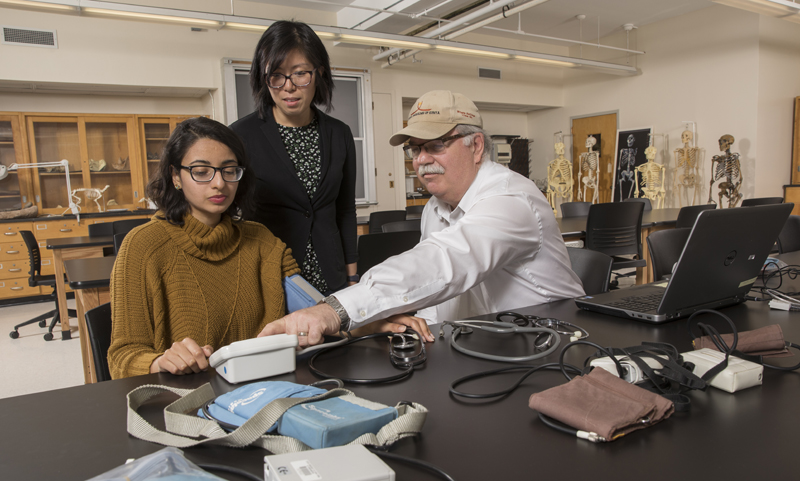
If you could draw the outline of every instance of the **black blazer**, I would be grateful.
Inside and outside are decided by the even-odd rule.
[[[250,170],[255,174],[254,191],[254,212],[244,212],[245,219],[260,222],[290,247],[293,255],[301,266],[305,256],[307,242],[310,235],[324,277],[329,289],[336,290],[347,286],[346,264],[357,262],[355,190],[357,169],[354,138],[346,124],[315,109],[319,126],[321,149],[321,179],[313,198],[309,198],[286,151],[270,108],[266,119],[261,119],[256,112],[236,121],[229,127],[243,139],[250,163]]]

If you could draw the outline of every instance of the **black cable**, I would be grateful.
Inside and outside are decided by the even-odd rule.
[[[532,374],[540,370],[553,370],[562,369],[559,363],[549,363],[539,366],[514,366],[479,372],[462,377],[452,382],[449,390],[452,395],[474,399],[486,399],[508,395],[514,391]],[[496,392],[479,394],[463,392],[456,389],[457,386],[466,382],[498,374],[515,371],[526,371],[510,388]],[[580,374],[582,371],[578,368],[568,364],[564,365],[574,372]]]
[[[563,374],[569,380],[573,380],[567,373],[565,366],[570,366],[564,363],[564,357],[567,350],[576,345],[581,344],[588,345],[597,349],[610,358],[617,368],[618,375],[621,379],[625,379],[625,370],[610,350],[592,342],[581,340],[576,340],[566,345],[562,350],[559,357],[559,365]],[[586,361],[588,362],[588,357]]]
[[[366,446],[368,450],[382,458],[402,462],[423,468],[436,474],[443,479],[450,481],[455,481],[453,477],[452,477],[440,468],[428,462],[408,457],[386,452],[370,446]]]
[[[395,347],[392,343],[392,353],[390,357],[393,366],[399,369],[404,369],[401,373],[383,378],[369,379],[343,378],[345,377],[331,375],[319,370],[314,364],[321,354],[354,344],[368,339],[394,337],[396,333],[387,332],[381,333],[376,333],[352,339],[343,344],[322,349],[314,353],[308,362],[308,367],[310,372],[315,375],[322,378],[333,378],[338,379],[346,383],[361,384],[372,384],[393,382],[405,379],[411,376],[416,367],[426,361],[426,354],[423,341],[420,335],[408,328],[402,335],[417,334],[420,348],[420,352],[412,356],[399,356],[394,352]]]
[[[217,471],[235,474],[244,478],[256,481],[263,481],[263,478],[255,475],[246,471],[233,467],[224,465],[210,464],[198,464],[197,466],[207,471]]]
[[[574,428],[570,427],[558,422],[551,418],[539,412],[539,417],[542,422],[547,426],[556,430],[573,436],[577,436],[578,430]]]

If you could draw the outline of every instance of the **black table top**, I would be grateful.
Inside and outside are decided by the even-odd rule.
[[[77,237],[73,237],[51,238],[46,240],[46,245],[47,249],[62,249],[80,247],[96,247],[113,246],[113,236],[79,236]]]
[[[644,211],[642,219],[642,227],[650,227],[664,225],[674,225],[677,219],[680,208],[666,208],[664,209],[655,209],[648,211]],[[581,236],[585,235],[586,225],[588,216],[578,216],[574,217],[558,217],[557,220],[562,236],[568,237],[573,236]]]
[[[105,287],[109,286],[111,272],[117,256],[104,257],[81,259],[69,260],[64,262],[65,270],[69,283],[70,288],[75,289],[83,289]]]

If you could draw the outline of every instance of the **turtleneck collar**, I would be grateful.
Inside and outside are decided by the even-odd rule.
[[[218,261],[226,259],[235,252],[241,239],[241,231],[238,225],[234,224],[230,216],[224,214],[221,220],[215,227],[210,227],[196,219],[190,214],[186,214],[183,226],[172,225],[166,220],[161,221],[172,239],[180,249],[190,256],[209,261]]]

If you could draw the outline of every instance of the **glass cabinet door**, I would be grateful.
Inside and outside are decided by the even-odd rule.
[[[83,177],[88,179],[89,188],[75,193],[80,202],[82,212],[102,212],[114,209],[124,209],[132,207],[134,203],[133,182],[131,171],[132,161],[128,124],[124,121],[96,121],[86,118],[85,127],[88,175]]]
[[[142,155],[146,155],[145,185],[148,182],[153,172],[157,170],[158,165],[162,151],[171,133],[171,128],[169,119],[142,119],[141,127],[143,138],[143,151]]]
[[[57,118],[29,118],[29,134],[32,144],[31,153],[32,161],[39,164],[60,162],[63,158],[69,161],[69,175],[72,190],[83,188],[83,167],[79,135],[78,119],[69,117]],[[34,182],[39,198],[40,207],[43,213],[60,214],[65,213],[69,207],[69,194],[64,167],[48,165],[34,170]]]
[[[13,163],[24,164],[24,156],[18,116],[0,115],[0,178],[6,177],[0,180],[0,210],[9,209],[19,209],[27,201],[24,187],[25,183],[22,179],[28,178],[24,175],[16,171],[12,172],[7,170]]]

